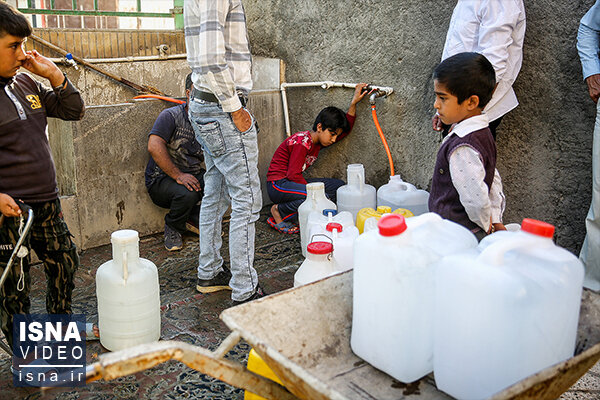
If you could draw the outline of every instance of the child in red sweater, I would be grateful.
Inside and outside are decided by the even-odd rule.
[[[299,132],[289,137],[278,147],[273,156],[267,174],[267,189],[270,199],[275,203],[271,208],[271,216],[267,221],[273,228],[283,233],[298,233],[299,229],[297,223],[297,209],[306,198],[306,184],[312,182],[324,182],[326,195],[331,201],[336,202],[336,190],[345,183],[341,180],[333,178],[303,178],[303,172],[316,161],[320,148],[331,145],[347,136],[352,129],[356,114],[356,105],[368,94],[366,82],[357,85],[347,113],[335,107],[326,107],[319,113],[314,122],[312,131],[305,131]]]

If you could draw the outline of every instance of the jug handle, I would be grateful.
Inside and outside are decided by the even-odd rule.
[[[125,251],[123,251],[123,262],[122,260],[123,268],[123,278],[125,285],[127,282],[128,277],[127,258],[127,252]]]
[[[358,177],[360,192],[362,193],[364,190],[364,179],[359,179],[361,178],[361,174],[360,173],[356,173],[357,179]]]
[[[541,238],[537,237],[524,237],[522,236],[513,238],[493,244],[488,247],[478,256],[477,260],[482,263],[496,266],[501,265],[504,261],[504,255],[511,250],[521,249],[525,249],[533,247],[549,247],[554,243],[550,240],[547,242]]]

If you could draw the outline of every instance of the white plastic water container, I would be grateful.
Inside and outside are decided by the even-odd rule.
[[[311,228],[309,236],[317,238],[319,237],[314,235],[323,235],[328,237],[333,242],[333,257],[338,271],[345,271],[354,268],[354,243],[359,234],[358,228],[351,224],[342,225],[341,223],[335,222],[330,222],[324,227],[321,225],[316,225]]]
[[[388,183],[380,187],[377,191],[377,206],[388,206],[393,209],[404,208],[410,210],[415,216],[425,213],[429,211],[428,207],[429,193],[424,190],[418,189],[412,184],[403,181],[399,175],[392,175]]]
[[[364,233],[355,241],[355,257],[353,281],[353,317],[351,337],[351,346],[354,353],[372,365],[398,380],[406,383],[413,382],[432,371],[433,363],[433,311],[434,299],[433,272],[432,263],[439,258],[427,249],[415,245],[411,232],[407,230],[404,217],[396,214],[382,216],[378,223],[378,229]]]
[[[480,399],[487,398],[509,386],[547,367],[570,358],[574,354],[583,280],[583,266],[576,256],[554,244],[552,240],[554,226],[539,221],[524,219],[521,232],[503,234],[501,238],[488,245],[479,255],[457,255],[446,257],[440,262],[436,274],[436,300],[434,346],[434,371],[437,388],[453,396],[462,399]]]
[[[436,253],[441,257],[457,253],[468,251],[475,251],[478,244],[477,238],[471,231],[459,224],[443,218],[435,213],[424,213],[424,214],[406,219],[407,226],[410,231],[414,241],[424,247]]]
[[[298,214],[301,242],[301,247],[302,253],[306,258],[306,246],[308,243],[308,237],[309,233],[307,227],[307,220],[310,212],[315,211],[320,213],[325,209],[332,209],[337,210],[336,205],[326,197],[324,189],[324,182],[315,182],[306,184],[307,198],[298,208]]]
[[[160,300],[158,275],[156,265],[148,260],[139,257],[139,239],[138,232],[133,230],[120,230],[112,233],[111,238],[113,259],[102,264],[98,269],[96,275],[96,289],[98,309],[98,324],[100,332],[100,343],[109,350],[115,351],[158,340],[160,336]]]
[[[296,287],[310,283],[326,277],[337,272],[335,266],[332,255],[333,250],[333,246],[331,242],[321,241],[315,241],[307,245],[307,256],[294,276],[294,287]]]
[[[351,164],[347,166],[347,184],[337,189],[337,205],[338,211],[347,211],[351,213],[355,222],[358,211],[365,207],[376,208],[377,197],[376,196],[376,189],[372,186],[365,183],[365,172],[362,164]]]
[[[328,223],[335,222],[341,224],[344,228],[348,229],[352,226],[354,226],[352,215],[347,211],[339,212],[334,209],[324,209],[322,212],[312,211],[309,214],[306,225],[307,237],[307,244],[318,239],[313,239],[313,236],[318,233],[322,235]],[[317,229],[319,227],[322,229]],[[306,247],[304,247],[305,251]]]

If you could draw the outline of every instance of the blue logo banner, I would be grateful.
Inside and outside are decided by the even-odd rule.
[[[37,387],[72,387],[85,385],[86,351],[85,330],[86,324],[85,314],[15,314],[13,321],[13,384],[18,387],[30,386]]]

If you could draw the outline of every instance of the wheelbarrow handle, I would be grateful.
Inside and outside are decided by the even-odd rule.
[[[34,217],[32,208],[24,203],[17,200],[17,203],[23,212],[28,214],[27,221],[20,236],[17,241],[17,242],[0,278],[0,288],[2,287],[7,277],[12,265],[25,238],[26,237],[33,222]]]

